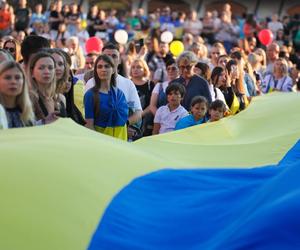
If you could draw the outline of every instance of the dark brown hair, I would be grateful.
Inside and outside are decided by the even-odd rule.
[[[93,94],[94,112],[94,117],[95,119],[99,117],[100,113],[99,105],[100,101],[99,95],[99,91],[101,87],[101,81],[98,75],[97,70],[97,66],[100,60],[101,61],[102,60],[107,63],[114,69],[114,64],[111,58],[111,57],[108,56],[104,54],[100,54],[102,55],[99,55],[95,62],[94,69],[94,78],[95,84],[92,90],[93,90]],[[117,74],[115,71],[112,75],[110,83],[110,87],[116,87],[116,80]]]

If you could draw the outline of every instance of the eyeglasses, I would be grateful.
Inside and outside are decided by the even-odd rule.
[[[185,69],[189,71],[190,70],[191,70],[194,65],[180,65],[179,68],[181,71],[184,71]]]
[[[176,71],[178,68],[174,66],[170,67],[167,67],[167,71]]]
[[[6,49],[4,50],[11,52],[9,53],[14,53],[15,52],[15,48],[11,47],[7,47],[3,49]]]

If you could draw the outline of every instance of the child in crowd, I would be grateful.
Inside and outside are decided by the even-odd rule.
[[[183,117],[187,116],[188,114],[187,110],[182,106],[181,107],[181,102],[185,93],[185,90],[183,85],[179,83],[174,83],[170,85],[169,85],[166,90],[167,100],[168,104],[159,108],[155,114],[153,131],[153,135],[158,134],[169,132],[174,130],[177,122]]]
[[[183,129],[189,127],[196,125],[198,125],[206,122],[206,115],[208,108],[208,102],[206,98],[202,96],[196,96],[192,99],[191,104],[191,114],[187,116],[180,119],[176,125],[175,130]]]
[[[222,100],[218,100],[218,99],[214,101],[210,104],[209,111],[210,118],[209,122],[213,122],[218,121],[224,117],[224,114],[226,110],[226,106],[224,102]]]

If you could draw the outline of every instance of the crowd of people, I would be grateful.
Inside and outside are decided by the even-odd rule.
[[[225,4],[221,13],[207,11],[201,19],[194,10],[188,16],[183,12],[172,11],[168,6],[147,15],[140,9],[126,13],[119,13],[115,10],[105,11],[96,6],[91,6],[87,14],[76,3],[65,4],[60,0],[51,3],[48,11],[43,11],[43,4],[37,4],[33,12],[27,5],[26,0],[20,0],[19,5],[14,8],[2,0],[0,6],[0,128],[15,128],[48,124],[61,117],[69,117],[79,124],[93,130],[125,140],[133,141],[145,136],[177,130],[204,123],[217,121],[228,115],[234,115],[247,108],[253,97],[276,91],[287,92],[300,91],[300,20],[298,15],[280,18],[275,14],[259,22],[252,13],[241,17],[233,15],[230,4]],[[161,34],[166,31],[172,32],[174,40],[182,41],[184,48],[183,52],[175,56],[170,50],[170,43],[161,39]],[[274,40],[266,46],[261,43],[258,35],[261,29],[269,29],[273,34]],[[99,48],[89,52],[85,45],[90,37],[98,37],[103,45]],[[118,44],[114,36],[115,32],[121,29],[126,30],[128,37],[127,44]]]

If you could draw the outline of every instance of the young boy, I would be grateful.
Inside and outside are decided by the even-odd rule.
[[[183,85],[179,83],[174,83],[170,85],[169,85],[166,90],[167,100],[168,104],[159,108],[155,114],[153,131],[153,135],[158,134],[169,132],[174,130],[177,122],[183,117],[188,115],[188,113],[186,109],[180,104],[182,100],[185,93],[185,90]]]
[[[209,108],[209,112],[210,118],[209,122],[213,122],[218,121],[224,117],[224,114],[226,110],[226,106],[224,102],[220,100],[216,99],[218,100],[213,101],[210,106]]]
[[[191,104],[191,112],[192,113],[187,116],[180,119],[176,125],[175,130],[183,129],[189,127],[207,122],[206,115],[208,108],[208,102],[206,98],[202,96],[196,96],[192,99]]]

